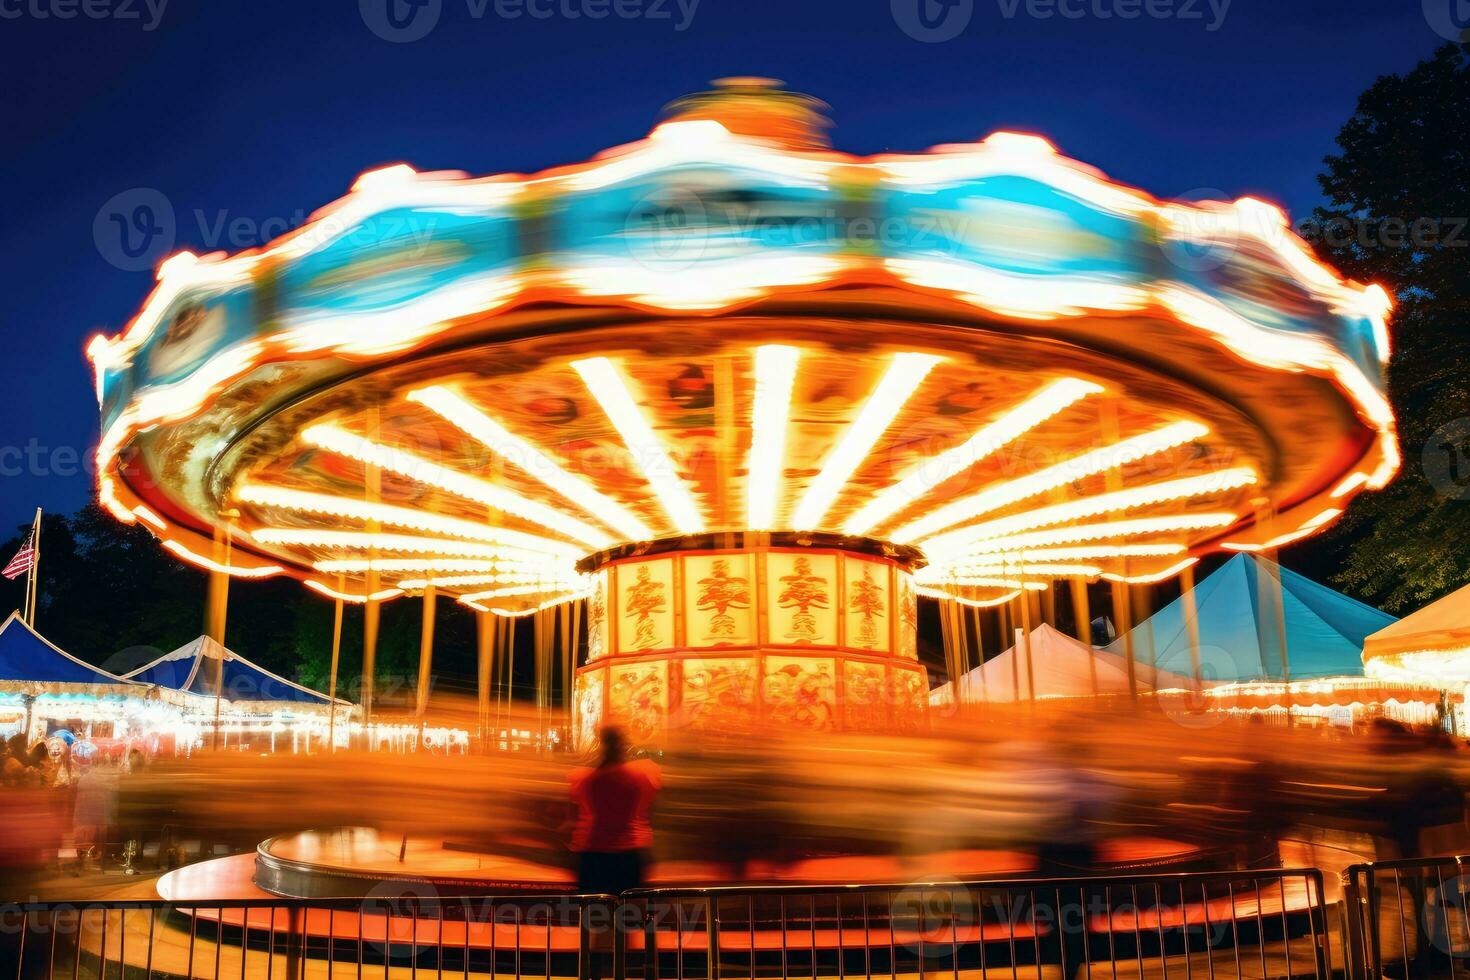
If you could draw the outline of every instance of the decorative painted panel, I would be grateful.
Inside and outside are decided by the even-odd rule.
[[[595,573],[592,592],[588,602],[588,661],[595,661],[609,652],[608,619],[608,574],[606,569]]]
[[[844,661],[843,666],[843,690],[842,707],[843,725],[844,729],[880,730],[888,726],[888,686],[887,670],[884,665],[860,661]]]
[[[683,586],[685,607],[686,645],[693,648],[754,645],[756,641],[753,562],[750,554],[723,554],[719,555],[690,555],[684,562]]]
[[[844,560],[844,614],[846,618],[846,647],[888,653],[891,646],[891,623],[892,609],[889,566],[882,563],[847,556]]]
[[[683,695],[680,719],[682,724],[696,730],[717,729],[736,730],[750,727],[755,719],[757,658],[753,657],[732,657],[727,658],[689,659],[683,661]]]
[[[797,728],[824,731],[837,728],[836,689],[833,659],[802,657],[769,657],[765,659],[764,700],[767,721],[777,727]]]
[[[835,555],[777,552],[767,554],[767,588],[769,617],[769,643],[803,645],[807,644],[831,646],[837,644],[837,559]]]
[[[662,737],[666,728],[668,706],[667,661],[659,661],[621,664],[614,662],[609,668],[610,679],[609,720],[623,727],[631,740],[636,743],[654,742]]]
[[[624,654],[671,648],[675,646],[674,621],[674,561],[671,557],[618,565],[616,571],[618,619],[617,628],[617,653]]]
[[[603,708],[606,671],[601,669],[591,669],[578,672],[576,687],[574,725],[574,743],[578,750],[589,750],[596,741],[598,732],[603,720]]]

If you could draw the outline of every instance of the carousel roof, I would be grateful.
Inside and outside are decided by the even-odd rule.
[[[279,676],[253,663],[206,636],[201,636],[177,649],[127,674],[128,678],[207,698],[215,698],[217,681],[214,669],[208,665],[211,661],[224,663],[222,696],[226,701],[300,703],[328,705],[331,700],[325,695]],[[338,698],[339,706],[350,703]]]
[[[1043,623],[1028,635],[1029,652],[1016,645],[964,674],[960,679],[961,703],[1025,701],[1032,696],[1031,676],[1035,678],[1034,696],[1041,698],[1128,694],[1127,666],[1123,657],[1106,650],[1093,648]],[[1135,688],[1141,692],[1170,689],[1189,689],[1194,684],[1189,677],[1155,669],[1145,663],[1135,663]],[[953,685],[945,684],[931,692],[931,703],[947,703],[953,696]]]
[[[15,611],[0,626],[0,691],[39,695],[76,693],[142,695],[148,690],[147,684],[123,678],[93,666],[60,649],[36,631]]]
[[[1435,684],[1440,687],[1470,683],[1470,586],[1465,586],[1367,637],[1362,654],[1368,674],[1388,679],[1411,680]]]
[[[1363,675],[1362,649],[1367,636],[1395,621],[1393,617],[1257,555],[1237,555],[1195,586],[1193,591],[1204,681],[1282,680],[1288,667],[1290,680]],[[1188,676],[1192,675],[1190,644],[1186,623],[1187,602],[1183,596],[1131,630],[1135,660]],[[1279,619],[1271,582],[1262,579],[1271,575],[1280,575],[1282,600]],[[1119,636],[1106,649],[1121,654],[1125,641]],[[1283,625],[1286,642],[1284,653],[1280,641]]]
[[[141,312],[118,335],[90,342],[104,432],[98,450],[99,498],[118,519],[148,526],[178,557],[235,577],[295,576],[317,591],[359,602],[441,587],[478,609],[514,614],[590,594],[582,558],[654,540],[734,533],[823,534],[915,547],[928,563],[917,579],[925,593],[993,604],[1053,578],[1159,581],[1215,549],[1262,550],[1315,533],[1338,517],[1354,494],[1390,480],[1400,459],[1384,381],[1389,300],[1382,288],[1349,282],[1316,260],[1277,208],[1257,201],[1164,202],[1063,156],[1043,138],[1010,132],[918,153],[855,156],[825,146],[813,102],[743,79],[684,102],[646,138],[571,167],[483,178],[394,166],[362,176],[345,197],[287,236],[249,253],[171,257]]]

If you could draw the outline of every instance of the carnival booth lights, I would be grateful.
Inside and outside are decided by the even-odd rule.
[[[24,732],[28,743],[62,729],[93,742],[140,742],[152,753],[192,739],[192,729],[177,708],[160,699],[151,684],[137,682],[94,667],[53,645],[33,629],[16,611],[0,625],[0,730],[10,733]]]
[[[1366,637],[1363,653],[1365,674],[1382,681],[1433,687],[1445,692],[1447,701],[1456,712],[1455,730],[1463,735],[1470,735],[1470,718],[1466,718],[1465,705],[1470,702],[1470,586],[1466,586]]]
[[[646,740],[683,727],[912,728],[923,723],[928,683],[915,643],[919,596],[956,608],[1000,605],[1059,581],[1163,582],[1217,549],[1265,551],[1326,528],[1359,492],[1385,485],[1400,461],[1382,370],[1389,354],[1386,292],[1345,280],[1315,260],[1278,209],[1253,199],[1190,205],[1158,200],[1060,155],[1045,139],[1013,132],[921,153],[855,157],[827,146],[820,103],[761,80],[737,79],[677,103],[649,137],[573,167],[480,179],[394,166],[361,176],[349,195],[285,238],[239,256],[178,254],[160,266],[158,288],[122,333],[90,342],[102,414],[98,496],[119,520],[144,524],[174,553],[223,579],[286,576],[365,613],[363,719],[370,724],[378,604],[406,595],[424,597],[426,686],[435,595],[448,594],[481,617],[481,689],[507,677],[504,617],[532,617],[540,636],[562,636],[560,673],[581,741],[603,720],[621,720]],[[552,676],[550,640],[537,643],[537,690]]]
[[[128,680],[157,686],[159,698],[178,708],[197,730],[201,743],[217,734],[220,748],[245,747],[277,751],[288,741],[292,750],[309,749],[315,741],[325,745],[340,725],[345,745],[353,707],[349,702],[324,695],[268,671],[208,637],[203,636],[125,675]]]

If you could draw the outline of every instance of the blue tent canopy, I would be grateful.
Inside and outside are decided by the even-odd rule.
[[[1288,669],[1291,680],[1336,676],[1361,676],[1364,637],[1394,622],[1395,618],[1258,556],[1238,554],[1197,585],[1193,592],[1204,681],[1282,680]],[[1184,596],[1130,631],[1136,660],[1164,670],[1193,675]],[[1105,648],[1112,652],[1123,653],[1125,640],[1120,636]],[[1280,574],[1280,604],[1271,576]]]
[[[182,647],[126,675],[130,679],[209,698],[215,697],[220,680],[217,665],[223,663],[221,696],[228,701],[272,702],[325,705],[331,703],[327,696],[281,677],[254,664],[206,636],[201,636]],[[345,701],[338,699],[338,704],[345,705]]]
[[[146,684],[139,684],[99,669],[67,653],[49,642],[27,624],[15,611],[0,626],[0,689],[31,694],[56,693],[81,693],[80,688],[87,688],[90,693],[100,693],[99,688],[110,688],[112,693],[137,693],[140,697],[146,690]]]

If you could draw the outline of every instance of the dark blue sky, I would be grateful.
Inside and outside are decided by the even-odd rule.
[[[1077,18],[1043,17],[1053,0],[971,0],[970,23],[951,40],[921,44],[900,29],[919,0],[697,0],[666,0],[414,0],[441,5],[436,25],[420,40],[395,44],[380,38],[386,0],[169,0],[158,18],[143,0],[0,0],[0,184],[5,190],[0,250],[4,271],[3,351],[7,375],[0,435],[0,537],[39,504],[49,511],[74,510],[91,494],[92,478],[79,465],[96,441],[96,414],[82,345],[97,330],[115,331],[137,310],[153,282],[107,236],[107,202],[140,188],[157,190],[174,210],[176,247],[252,246],[260,228],[281,227],[342,194],[360,171],[402,159],[421,169],[526,170],[575,160],[645,133],[663,104],[724,74],[771,75],[831,103],[836,146],[856,152],[920,148],[1009,128],[1042,132],[1069,154],[1164,197],[1209,189],[1274,198],[1300,217],[1319,199],[1314,174],[1360,92],[1380,74],[1405,70],[1443,41],[1431,23],[1446,0],[1232,0],[1222,19],[1205,0],[1065,0]],[[506,18],[527,2],[554,16]],[[566,11],[609,11],[604,19],[565,17]]]

